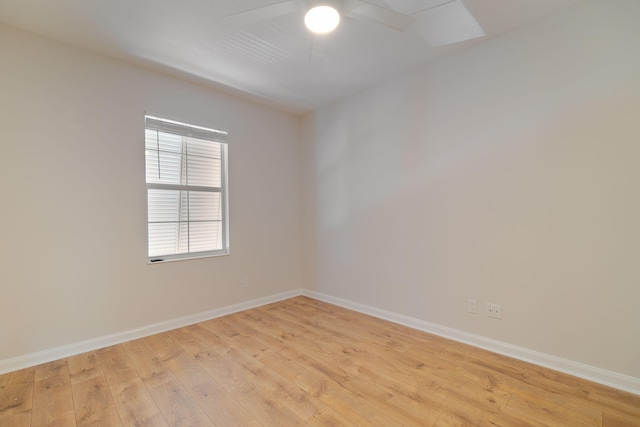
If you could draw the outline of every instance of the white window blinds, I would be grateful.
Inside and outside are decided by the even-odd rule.
[[[150,262],[224,254],[228,252],[226,154],[227,132],[200,127],[147,115],[145,119],[145,147],[148,214],[148,255]]]

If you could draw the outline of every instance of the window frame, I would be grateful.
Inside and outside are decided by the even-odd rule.
[[[228,132],[223,130],[210,128],[162,117],[147,111],[144,116],[144,126],[145,174],[146,196],[146,255],[148,264],[157,264],[172,261],[177,261],[213,257],[230,255],[229,234],[228,183]],[[153,256],[149,255],[150,246],[149,217],[150,206],[149,201],[149,190],[171,190],[183,192],[193,191],[197,192],[220,193],[221,234],[222,249]],[[207,140],[220,145],[220,187],[182,184],[159,183],[147,182],[147,156],[146,133],[147,129],[160,132],[203,140]],[[170,127],[175,125],[185,133],[173,132],[169,129],[161,128],[161,124],[166,124]],[[182,221],[178,218],[178,223],[184,222],[191,223],[196,221]],[[155,121],[155,127],[149,125],[149,121]],[[201,138],[206,134],[211,138]],[[186,152],[181,154],[187,156]],[[215,134],[217,137],[210,137]]]

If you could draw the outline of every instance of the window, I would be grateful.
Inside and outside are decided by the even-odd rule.
[[[145,115],[145,148],[148,215],[148,261],[153,262],[228,254],[227,179],[227,132],[211,129]]]

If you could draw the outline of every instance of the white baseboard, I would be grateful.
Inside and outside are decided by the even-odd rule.
[[[369,306],[306,289],[297,289],[288,291],[167,321],[132,330],[122,332],[0,361],[0,374],[6,373],[95,350],[219,317],[260,306],[302,295],[396,323],[491,351],[619,389],[640,395],[640,379],[617,373],[502,342]]]
[[[303,288],[302,295],[396,323],[481,348],[504,355],[578,377],[635,394],[640,395],[640,379],[591,366],[491,339],[454,329],[354,302],[309,290]]]
[[[91,351],[174,329],[264,305],[301,295],[301,288],[256,299],[199,313],[122,332],[79,342],[38,352],[0,361],[0,374],[6,373]]]

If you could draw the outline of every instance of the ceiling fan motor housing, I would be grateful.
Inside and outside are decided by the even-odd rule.
[[[319,6],[328,6],[333,8],[339,12],[341,12],[341,2],[338,0],[304,0],[305,11],[307,11],[314,7]]]

